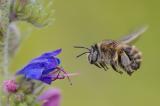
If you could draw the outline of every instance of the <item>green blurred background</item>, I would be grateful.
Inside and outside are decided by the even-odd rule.
[[[32,29],[32,33],[29,33],[29,38],[23,42],[19,51],[12,61],[10,70],[15,71],[19,69],[25,65],[28,61],[46,51],[54,50],[58,48],[63,48],[63,52],[59,56],[62,61],[62,66],[67,70],[71,72],[80,72],[82,75],[72,78],[73,86],[70,86],[67,80],[57,81],[52,84],[52,87],[58,87],[62,89],[63,99],[62,106],[160,106],[160,70],[159,66],[160,38],[160,0],[55,0],[54,3],[55,14],[54,17],[56,19],[53,25],[40,29],[35,28],[30,26],[32,25],[24,23],[19,23],[23,34],[27,29]],[[141,68],[130,77],[125,74],[121,75],[117,73],[110,69],[106,72],[95,67],[89,64],[86,57],[84,56],[78,59],[75,58],[75,56],[83,51],[80,49],[74,49],[73,46],[76,45],[90,46],[92,44],[100,41],[104,39],[116,39],[122,36],[127,34],[132,31],[136,28],[145,25],[149,25],[149,29],[143,35],[135,45],[142,51],[143,55],[143,63]]]

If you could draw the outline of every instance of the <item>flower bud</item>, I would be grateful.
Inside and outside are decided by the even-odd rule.
[[[3,83],[3,88],[5,92],[10,93],[15,93],[17,91],[18,85],[15,81],[16,80],[5,80]]]

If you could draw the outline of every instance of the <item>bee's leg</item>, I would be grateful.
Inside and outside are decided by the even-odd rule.
[[[103,68],[106,72],[108,68],[104,62],[100,62],[102,63],[99,63],[102,68]]]
[[[93,64],[99,68],[101,68],[101,65],[100,67],[98,63],[95,63]]]
[[[117,69],[118,65],[117,61],[113,61],[113,59],[110,63],[111,66],[114,70],[115,71],[121,74],[123,73],[123,72]]]
[[[114,71],[118,72],[118,73],[122,74],[123,72],[117,69],[118,67],[118,53],[117,52],[113,52],[112,56],[112,60],[110,62],[111,67],[115,70]]]
[[[107,69],[109,69],[106,63],[104,62],[102,62],[103,66]]]

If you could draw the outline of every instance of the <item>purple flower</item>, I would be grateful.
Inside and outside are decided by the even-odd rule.
[[[60,106],[61,98],[61,93],[60,89],[56,88],[57,89],[52,89],[48,90],[41,95],[37,98],[38,101],[42,101],[42,106]]]
[[[23,75],[26,77],[24,78],[38,80],[48,84],[51,84],[51,82],[57,79],[63,79],[65,78],[64,74],[63,76],[59,74],[62,72],[66,75],[68,74],[60,67],[59,68],[60,63],[61,63],[59,58],[56,57],[57,55],[61,53],[62,50],[60,49],[57,50],[45,53],[38,57],[32,60],[22,69],[17,72],[16,75]]]
[[[16,80],[5,80],[3,83],[3,88],[5,92],[10,93],[15,93],[17,91],[18,85],[15,81]]]

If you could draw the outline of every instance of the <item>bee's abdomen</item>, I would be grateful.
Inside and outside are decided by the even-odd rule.
[[[142,53],[134,46],[125,45],[123,48],[123,49],[129,58],[131,62],[130,65],[130,67],[134,70],[135,70],[139,69],[141,64],[142,58]]]

